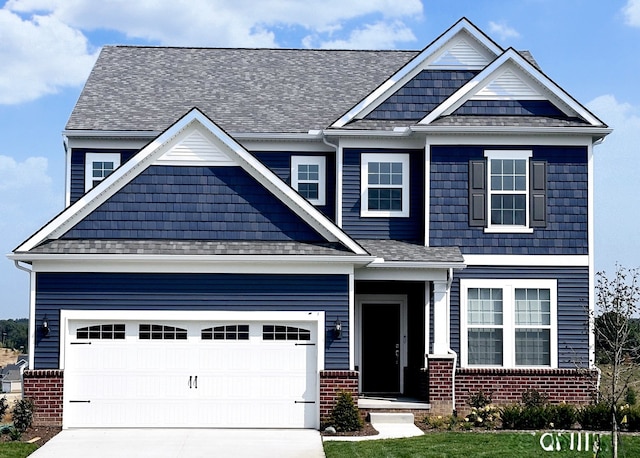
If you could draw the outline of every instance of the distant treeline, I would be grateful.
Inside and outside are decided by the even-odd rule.
[[[27,354],[28,350],[28,318],[13,320],[14,319],[5,320],[0,320],[0,341],[2,347],[20,350]]]

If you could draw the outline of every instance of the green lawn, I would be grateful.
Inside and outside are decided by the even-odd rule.
[[[35,451],[39,447],[35,444],[33,444],[18,442],[6,442],[0,444],[0,458],[22,458],[26,457]]]
[[[560,443],[561,450],[547,454],[541,445],[541,433],[506,433],[444,432],[442,433],[428,433],[423,436],[405,439],[373,440],[354,442],[328,441],[323,444],[327,458],[358,457],[368,458],[383,457],[405,458],[413,457],[456,458],[537,458],[541,456],[588,458],[593,458],[593,451],[577,451],[577,432],[574,432],[574,450],[570,450],[570,436],[565,432],[556,443],[556,435],[542,437],[545,446]],[[622,436],[619,452],[619,457],[640,457],[640,436]],[[597,456],[602,458],[610,457],[610,437],[602,435],[603,451]],[[581,440],[585,441],[583,432]],[[581,446],[584,450],[584,441]]]

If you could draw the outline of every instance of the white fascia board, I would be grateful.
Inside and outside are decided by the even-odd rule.
[[[462,269],[466,267],[466,264],[462,262],[422,262],[400,261],[386,261],[378,259],[377,260],[367,265],[367,268],[386,268],[409,269]]]
[[[492,77],[498,69],[506,65],[511,61],[535,81],[542,86],[562,103],[593,126],[603,126],[605,124],[554,82],[525,59],[513,48],[509,48],[481,72],[463,86],[418,123],[422,125],[429,124],[439,117],[450,114],[472,96],[484,82]]]
[[[355,280],[380,281],[447,281],[448,269],[399,269],[387,268],[371,269],[366,267],[355,270]]]
[[[319,257],[308,257],[311,259],[277,259],[264,256],[260,259],[247,256],[248,259],[215,259],[211,256],[201,259],[194,260],[195,257],[182,256],[177,259],[163,260],[156,257],[146,256],[139,259],[127,259],[99,257],[88,259],[67,259],[60,257],[52,259],[41,259],[32,261],[32,271],[37,272],[93,272],[154,273],[251,273],[278,274],[348,274],[353,273],[354,269],[366,265],[370,259],[363,257],[342,257],[336,260]]]
[[[193,123],[202,125],[227,151],[250,175],[281,199],[290,208],[299,215],[312,227],[330,241],[339,241],[356,254],[367,255],[366,251],[318,210],[279,178],[218,126],[198,110],[194,108],[146,146],[139,152],[76,202],[61,213],[20,246],[14,251],[28,251],[48,238],[58,238],[114,194],[132,179],[153,163],[174,145],[186,129]]]
[[[344,126],[352,120],[369,112],[385,99],[387,95],[396,90],[416,75],[443,46],[462,31],[466,31],[470,36],[480,43],[496,56],[501,54],[504,50],[500,47],[481,31],[465,18],[463,18],[437,38],[415,57],[350,110],[335,122],[333,123],[331,127],[339,128]]]
[[[585,267],[589,266],[589,255],[477,255],[463,254],[466,266],[529,266],[552,267]]]

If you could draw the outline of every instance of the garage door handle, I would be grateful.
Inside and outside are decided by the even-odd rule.
[[[190,376],[189,379],[189,387],[191,390],[192,386],[192,376]]]
[[[194,387],[195,389],[199,388],[197,386],[197,382],[198,376],[195,376],[194,383],[195,386]]]
[[[296,401],[298,400],[294,401],[294,403],[310,404],[314,404],[317,402],[313,401]]]

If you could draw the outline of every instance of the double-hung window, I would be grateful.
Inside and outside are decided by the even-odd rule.
[[[461,279],[461,352],[462,364],[468,367],[557,367],[557,284],[555,280],[481,280]]]
[[[366,153],[361,155],[361,216],[398,217],[409,217],[409,154]]]
[[[292,187],[296,190],[311,203],[315,205],[326,205],[326,158],[323,156],[292,156],[291,161],[291,177]]]
[[[98,184],[114,171],[120,164],[120,153],[87,153],[85,161],[85,192],[90,190]]]
[[[532,232],[534,227],[546,227],[546,162],[532,160],[532,150],[488,150],[484,152],[485,160],[471,160],[469,167],[469,222],[471,226],[483,226],[486,232]]]

